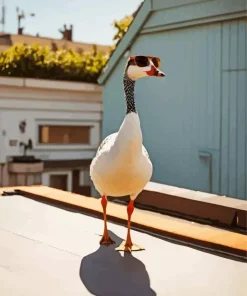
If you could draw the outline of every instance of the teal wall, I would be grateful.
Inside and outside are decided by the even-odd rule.
[[[222,145],[221,156],[221,193],[225,195],[236,196],[243,199],[247,197],[247,21],[235,21],[234,22],[224,23],[222,27],[222,114],[222,128],[221,141]]]
[[[246,87],[246,20],[198,26],[149,34],[139,35],[131,48],[131,55],[137,54],[158,55],[162,60],[161,68],[167,75],[166,79],[144,78],[136,82],[136,103],[141,122],[144,140],[144,144],[148,150],[154,166],[153,181],[186,188],[236,197],[244,199],[247,194],[247,159],[246,126],[247,122]],[[103,97],[104,116],[103,123],[103,137],[118,130],[125,114],[125,106],[122,82],[122,74],[127,59],[123,57],[109,77],[104,86]],[[212,166],[208,157],[212,157]]]

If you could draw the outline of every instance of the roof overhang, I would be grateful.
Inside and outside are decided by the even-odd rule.
[[[103,84],[106,80],[117,64],[120,59],[123,55],[126,52],[133,42],[135,38],[142,28],[152,10],[152,0],[145,0],[142,4],[142,5],[130,26],[127,33],[124,36],[118,45],[110,59],[107,64],[98,80],[98,84]]]
[[[55,90],[72,91],[83,92],[81,91],[90,92],[102,92],[102,86],[99,85],[94,83],[78,82],[65,81],[59,80],[41,79],[31,78],[9,77],[2,76],[1,78],[0,76],[0,88],[3,87],[12,87],[31,88],[44,89]]]
[[[144,0],[141,6],[127,32],[117,46],[117,47],[112,55],[98,80],[98,84],[104,84],[109,77],[123,55],[128,51],[140,32],[146,34],[167,30],[176,29],[183,27],[227,20],[228,19],[246,18],[246,13],[247,9],[245,0],[235,0],[233,3],[232,0],[225,0],[223,6],[221,0],[167,0],[163,1],[157,0]],[[158,24],[149,17],[157,10],[157,14],[154,19],[158,18]],[[159,14],[167,10],[169,15],[164,21],[164,15]],[[144,25],[151,19],[151,21],[148,27]]]

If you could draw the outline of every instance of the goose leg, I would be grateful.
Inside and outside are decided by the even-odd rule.
[[[100,241],[100,244],[103,245],[107,245],[107,246],[111,244],[112,244],[116,243],[110,238],[107,227],[107,220],[106,211],[107,203],[107,199],[105,195],[103,195],[101,201],[102,206],[103,210],[104,224],[104,230],[103,235]]]
[[[125,251],[129,252],[134,251],[144,250],[144,248],[138,245],[132,243],[130,232],[131,221],[131,217],[134,210],[134,201],[132,200],[131,199],[127,207],[128,219],[128,225],[127,236],[126,241],[123,241],[121,245],[117,248],[114,250],[119,251]]]

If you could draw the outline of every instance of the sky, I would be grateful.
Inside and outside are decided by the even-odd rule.
[[[75,41],[110,45],[114,42],[112,40],[115,31],[112,25],[114,20],[119,20],[125,16],[133,13],[142,1],[143,0],[0,0],[0,7],[4,1],[6,9],[5,20],[5,25],[4,32],[9,33],[17,33],[17,18],[16,7],[18,7],[25,12],[26,18],[21,20],[21,27],[24,27],[24,33],[34,35],[38,34],[43,37],[48,37],[60,39],[62,35],[59,31],[59,29],[63,29],[63,25],[66,24],[68,28],[73,23],[73,40]],[[28,16],[31,13],[35,13],[35,17]],[[0,32],[2,31],[2,27],[0,24]],[[0,20],[1,18],[1,9],[0,11]]]

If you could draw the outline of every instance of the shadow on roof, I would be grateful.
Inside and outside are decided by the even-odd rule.
[[[97,296],[134,296],[138,295],[145,296],[154,296],[157,294],[150,288],[150,279],[145,266],[141,261],[134,257],[129,253],[125,253],[123,254],[115,251],[114,248],[118,246],[122,243],[123,239],[120,238],[111,231],[109,231],[110,237],[117,243],[107,247],[101,245],[97,251],[84,257],[81,262],[80,271],[79,271],[82,282],[91,294]]]

